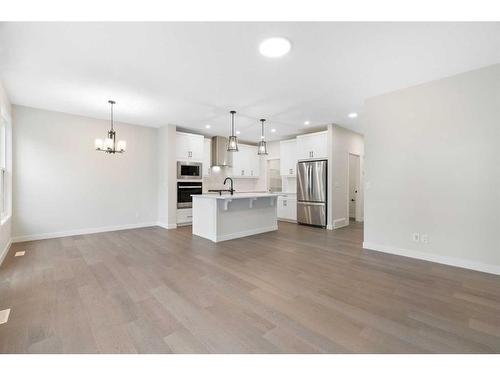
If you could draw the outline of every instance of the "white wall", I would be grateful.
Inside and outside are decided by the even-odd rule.
[[[176,125],[168,125],[158,129],[158,221],[160,226],[171,229],[176,227],[177,193],[176,178],[177,178],[176,167]]]
[[[117,138],[127,140],[127,153],[112,155],[95,151],[93,145],[95,138],[103,138],[110,126],[106,121],[13,105],[13,156],[15,172],[13,176],[13,240],[33,239],[52,235],[84,232],[88,230],[154,224],[157,220],[157,129],[116,123]]]
[[[417,86],[367,100],[364,112],[366,149],[365,172],[365,247],[500,274],[500,64]],[[412,232],[429,235],[429,243],[412,242]]]
[[[348,164],[349,160],[349,153],[360,156],[360,168],[363,172],[364,144],[364,140],[362,135],[336,125],[332,126],[333,138],[333,150],[331,162],[332,164],[332,197],[331,201],[332,207],[332,217],[334,229],[348,224],[349,220],[349,206],[348,202],[349,194]],[[363,190],[361,187],[358,195],[360,210],[359,218],[363,219]],[[360,186],[362,186],[363,181],[361,172]]]
[[[6,184],[6,196],[7,212],[12,213],[12,143],[12,133],[11,110],[11,105],[1,83],[0,84],[0,117],[3,117],[6,124],[6,175],[7,179]],[[11,232],[12,220],[10,215],[0,223],[0,265],[7,254],[11,240]]]

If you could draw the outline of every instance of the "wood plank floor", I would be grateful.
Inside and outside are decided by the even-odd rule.
[[[9,322],[0,325],[0,353],[374,353],[500,353],[500,277],[361,249],[362,224],[354,224],[346,228],[330,231],[280,222],[279,231],[216,244],[191,235],[190,226],[170,231],[155,227],[14,244],[0,269],[0,310],[11,308]],[[24,256],[14,257],[15,251],[26,251]]]

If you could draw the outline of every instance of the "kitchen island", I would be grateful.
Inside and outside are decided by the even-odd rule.
[[[237,193],[233,195],[205,194],[192,196],[193,206],[192,216],[193,214],[192,234],[217,242],[243,237],[266,232],[278,230],[277,219],[277,202],[278,194],[266,193]]]

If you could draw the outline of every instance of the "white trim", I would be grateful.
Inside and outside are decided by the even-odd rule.
[[[328,224],[326,227],[327,230],[333,230],[333,228],[334,230],[333,225]]]
[[[345,218],[340,218],[333,221],[333,228],[336,229],[337,229],[348,226],[349,224],[349,220],[344,217]],[[341,223],[341,225],[337,225],[337,223]]]
[[[156,225],[165,229],[175,229],[177,228],[177,224],[170,224],[162,222],[157,222],[157,224]]]
[[[147,223],[140,223],[117,226],[113,226],[96,228],[88,228],[78,229],[67,231],[47,233],[28,235],[13,237],[12,240],[13,243],[45,239],[65,237],[69,236],[89,234],[106,232],[140,228],[147,227],[158,226],[158,222],[151,222]]]
[[[482,263],[465,259],[440,255],[414,250],[402,249],[390,246],[376,244],[368,242],[363,242],[363,248],[365,249],[392,254],[407,257],[433,262],[457,267],[469,269],[482,272],[500,275],[500,266]]]
[[[284,218],[277,217],[277,220],[280,221],[292,223],[297,223],[297,220]]]
[[[278,226],[276,224],[276,226],[260,228],[243,231],[238,232],[225,235],[218,235],[210,239],[214,242],[220,242],[234,239],[258,234],[278,230]]]
[[[0,266],[1,266],[10,249],[12,243],[14,242],[10,238],[7,244],[1,252],[0,255]]]

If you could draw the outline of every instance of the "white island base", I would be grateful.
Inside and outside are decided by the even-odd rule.
[[[224,195],[221,196],[214,194],[193,195],[193,211],[192,234],[217,242],[278,230],[277,219],[277,195],[273,194],[257,193],[253,194],[248,193],[246,194]]]

